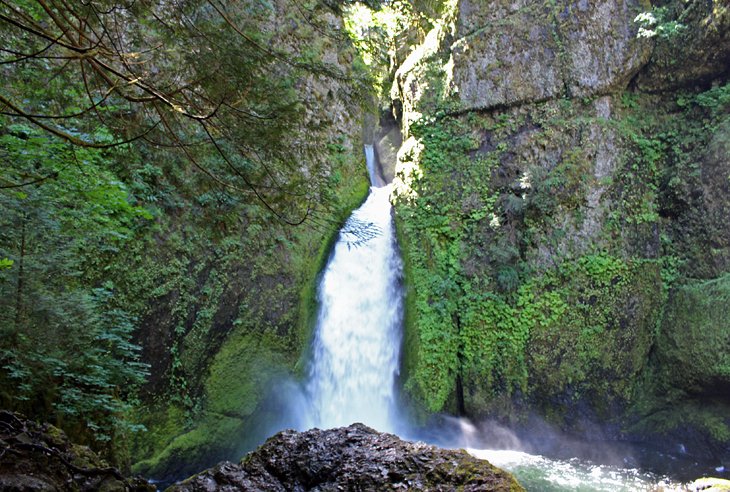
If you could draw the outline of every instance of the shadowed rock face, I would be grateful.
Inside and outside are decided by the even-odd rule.
[[[445,490],[484,491],[519,491],[524,490],[510,474],[494,467],[486,461],[477,459],[462,450],[445,450],[418,442],[406,442],[393,435],[380,433],[361,424],[354,424],[349,427],[329,430],[316,429],[304,432],[284,431],[274,436],[259,448],[245,457],[239,464],[224,462],[183,482],[169,487],[168,492],[230,491],[243,490],[292,491],[357,490]]]

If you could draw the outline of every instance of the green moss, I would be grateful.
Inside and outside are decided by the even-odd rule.
[[[665,435],[684,431],[688,428],[692,428],[709,437],[708,441],[720,444],[730,442],[730,403],[723,395],[730,384],[730,332],[727,327],[730,302],[730,273],[709,281],[695,281],[676,288],[671,292],[651,363],[644,376],[641,392],[633,408],[633,413],[637,415],[637,421],[631,428],[633,432]]]
[[[152,434],[146,437],[146,442],[152,442],[154,447],[146,453],[151,458],[138,462],[135,466],[135,471],[155,478],[179,478],[198,469],[208,466],[217,459],[234,458],[231,454],[239,452],[248,434],[256,433],[249,428],[255,420],[255,413],[270,390],[273,382],[283,377],[295,358],[284,345],[285,340],[274,333],[260,333],[243,324],[239,324],[213,358],[204,385],[205,399],[201,401],[202,410],[192,413],[177,406],[161,406],[150,415]]]
[[[459,239],[465,229],[486,216],[491,206],[490,198],[482,195],[486,189],[479,186],[484,172],[473,166],[465,154],[476,142],[472,133],[462,120],[448,117],[434,121],[421,121],[413,125],[412,131],[423,147],[423,152],[413,163],[421,169],[423,179],[412,179],[401,172],[396,178],[396,187],[399,191],[396,206],[398,231],[404,257],[408,286],[406,305],[406,339],[404,357],[405,388],[415,400],[419,401],[430,411],[438,411],[447,406],[455,411],[453,395],[458,363],[459,351],[457,305],[460,282],[459,270],[460,244]],[[464,208],[458,204],[459,195],[450,200],[449,193],[455,180],[460,183],[464,180],[474,184],[468,204]],[[407,188],[410,182],[417,197],[413,201]]]
[[[245,417],[253,413],[266,390],[266,385],[272,377],[272,372],[278,367],[288,366],[283,359],[286,353],[279,345],[282,340],[274,335],[258,334],[245,328],[239,328],[230,337],[213,359],[205,385],[206,389],[206,408],[211,412],[226,415]]]
[[[657,364],[661,367],[662,373],[661,378],[669,386],[682,389],[690,393],[700,393],[716,384],[730,384],[730,331],[727,326],[730,315],[730,274],[710,281],[692,283],[678,288],[671,293],[657,346]]]
[[[198,425],[191,430],[178,435],[166,446],[151,458],[137,462],[132,468],[133,472],[150,477],[158,477],[164,479],[179,479],[192,469],[196,469],[196,464],[207,463],[219,459],[234,448],[230,448],[225,445],[230,443],[230,437],[241,435],[242,423],[240,419],[228,417],[217,414],[206,414],[199,419]]]
[[[611,419],[613,410],[617,405],[624,406],[633,399],[638,377],[645,367],[648,355],[654,341],[654,328],[661,309],[661,287],[658,265],[651,262],[625,262],[615,258],[600,255],[583,257],[568,265],[558,275],[550,275],[539,282],[545,287],[538,290],[537,299],[547,294],[554,296],[551,309],[530,330],[529,354],[530,394],[538,406],[546,410],[548,406],[565,405],[564,412],[579,401],[587,401],[601,419]],[[558,416],[561,409],[553,408]]]
[[[413,373],[419,365],[419,356],[421,345],[418,329],[417,320],[416,300],[414,288],[412,266],[413,262],[403,230],[404,226],[396,214],[396,234],[404,267],[404,320],[401,368],[400,373],[402,381],[407,383],[406,391],[402,396],[407,402],[406,408],[410,411],[410,420],[415,423],[424,424],[429,412],[424,405],[426,398],[412,382],[415,378]]]
[[[642,409],[647,414],[627,429],[631,432],[644,435],[682,435],[689,436],[691,430],[697,431],[710,438],[705,440],[705,444],[722,444],[730,441],[730,423],[727,418],[728,412],[728,404],[719,399],[706,398],[702,401],[666,398],[667,395],[648,394],[641,402],[650,404]],[[661,401],[663,396],[666,401]]]

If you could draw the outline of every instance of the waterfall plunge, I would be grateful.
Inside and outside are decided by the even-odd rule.
[[[402,276],[402,265],[397,249],[389,199],[391,189],[377,173],[372,146],[366,146],[365,153],[372,185],[369,196],[363,205],[353,213],[341,231],[333,253],[324,272],[319,289],[320,304],[307,389],[311,401],[312,425],[323,428],[343,426],[359,421],[380,431],[395,432],[399,421],[395,398],[401,339],[403,296],[401,284]]]

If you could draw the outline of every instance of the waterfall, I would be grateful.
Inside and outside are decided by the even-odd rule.
[[[322,276],[318,291],[319,309],[308,376],[303,393],[298,389],[291,394],[301,397],[290,401],[300,429],[338,427],[360,422],[381,431],[405,435],[414,432],[398,412],[396,392],[402,334],[403,311],[402,264],[396,243],[390,201],[391,186],[386,184],[379,172],[372,147],[366,145],[365,154],[372,186],[367,200],[350,217],[341,230],[337,243]],[[469,448],[470,453],[513,472],[528,491],[558,491],[606,492],[645,490],[682,490],[666,478],[632,468],[600,465],[576,459],[564,461],[513,450],[496,450],[488,447],[499,443],[493,437],[482,439],[478,428],[464,419],[442,417],[443,422],[421,432],[423,439],[437,444]],[[514,449],[521,446],[515,435],[508,445]],[[484,435],[497,436],[492,429]]]
[[[389,198],[391,189],[390,185],[380,185],[384,182],[377,172],[372,146],[366,146],[365,153],[372,186],[367,200],[351,216],[341,230],[339,237],[322,277],[318,293],[320,305],[317,322],[307,389],[311,404],[311,425],[323,428],[343,426],[359,421],[381,431],[396,432],[398,420],[395,398],[401,342],[403,301],[402,284],[402,265],[397,248]]]

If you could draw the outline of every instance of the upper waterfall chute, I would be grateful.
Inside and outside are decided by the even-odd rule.
[[[387,184],[383,177],[378,165],[378,161],[374,146],[367,143],[364,148],[366,159],[366,163],[371,185],[375,187],[381,187]]]

